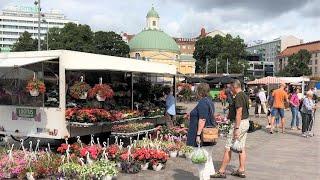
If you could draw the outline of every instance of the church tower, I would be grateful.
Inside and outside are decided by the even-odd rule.
[[[152,7],[147,14],[146,19],[147,23],[146,21],[147,24],[146,29],[156,30],[160,30],[159,21],[160,18],[158,13],[155,11],[154,7]]]

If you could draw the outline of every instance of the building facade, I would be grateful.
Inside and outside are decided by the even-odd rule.
[[[150,61],[175,65],[177,68],[177,72],[184,74],[195,74],[195,60],[190,55],[181,53],[180,49],[178,45],[174,39],[160,29],[160,18],[159,14],[155,10],[153,6],[149,11],[146,17],[146,26],[143,31],[133,36],[126,35],[127,40],[130,48],[130,57],[137,59]]]
[[[23,32],[28,31],[32,36],[32,38],[37,38],[38,34],[38,12],[37,7],[28,7],[12,6],[14,7],[9,7],[3,10],[0,15],[0,45],[1,51],[10,51],[13,45],[18,39]],[[42,14],[42,18],[40,29],[41,38],[45,38],[48,29],[55,27],[61,28],[67,23],[72,22],[78,24],[78,22],[67,19],[63,14],[56,10],[52,10]]]
[[[312,77],[320,77],[320,41],[315,41],[311,42],[298,45],[288,47],[278,55],[276,63],[276,69],[279,71],[283,70],[288,63],[289,57],[299,52],[299,51],[304,49],[309,51],[311,54],[311,59],[309,65],[310,70],[311,68],[312,73]]]
[[[302,40],[290,35],[291,36],[283,36],[281,37],[268,42],[263,42],[259,44],[253,45],[246,48],[246,51],[253,55],[260,55],[262,61],[273,62],[275,62],[277,58],[277,55],[284,50],[289,46],[297,45],[302,43]]]
[[[247,59],[249,67],[247,70],[247,73],[249,76],[256,77],[274,76],[274,71],[275,67],[274,66],[274,62],[270,62],[264,61],[261,60],[261,56],[257,55],[248,55],[246,59]]]

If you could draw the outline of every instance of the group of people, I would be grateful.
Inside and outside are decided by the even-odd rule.
[[[270,134],[274,134],[274,131],[278,132],[278,128],[280,123],[282,133],[285,133],[285,109],[290,107],[292,116],[291,121],[291,130],[302,130],[302,136],[312,136],[313,134],[311,133],[314,115],[316,108],[316,101],[317,99],[315,90],[310,90],[306,93],[306,97],[302,94],[299,88],[293,88],[290,94],[287,89],[286,84],[280,84],[279,88],[271,91],[267,98],[264,88],[258,88],[256,95],[255,102],[257,110],[257,116],[260,118],[262,109],[267,115],[268,123],[267,128],[270,129]],[[302,119],[302,127],[300,127],[300,119]]]
[[[316,104],[314,100],[314,91],[307,91],[305,98],[298,88],[294,89],[290,94],[286,90],[286,84],[280,84],[279,88],[273,91],[267,96],[263,88],[259,88],[257,95],[258,101],[257,99],[258,116],[260,116],[262,109],[267,115],[268,123],[267,128],[270,129],[270,133],[273,134],[275,130],[281,122],[282,133],[285,133],[285,109],[290,107],[292,114],[291,129],[302,130],[302,135],[306,136],[310,135],[314,113],[316,108]],[[227,117],[232,123],[227,138],[221,167],[219,169],[215,174],[211,175],[211,178],[226,178],[226,168],[231,159],[231,152],[237,152],[239,155],[239,168],[230,175],[245,178],[246,176],[245,171],[246,153],[245,148],[247,133],[250,125],[249,118],[250,101],[248,95],[242,91],[242,83],[238,80],[236,80],[227,86],[218,94],[224,109],[228,111]],[[189,127],[187,137],[187,145],[197,147],[198,145],[203,143],[201,138],[204,130],[207,127],[213,127],[217,125],[214,118],[215,110],[215,106],[209,94],[210,88],[208,84],[202,83],[197,86],[196,93],[199,99],[198,103],[189,115]],[[171,90],[165,91],[167,108],[166,115],[169,121],[169,126],[172,126],[172,122],[175,118],[174,98]],[[240,151],[234,151],[234,147],[235,141],[240,145],[241,149]],[[302,128],[300,128],[300,113],[302,118]],[[210,152],[209,154],[210,158],[212,158]]]

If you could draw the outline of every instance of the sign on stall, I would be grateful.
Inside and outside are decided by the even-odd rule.
[[[28,108],[16,108],[16,109],[15,113],[13,110],[12,115],[12,120],[19,120],[32,121],[32,120],[40,122],[41,120],[41,114],[39,111],[38,115],[36,109]]]

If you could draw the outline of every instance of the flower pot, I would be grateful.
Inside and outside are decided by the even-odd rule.
[[[173,158],[177,157],[178,153],[177,151],[170,151],[169,154],[171,158]]]
[[[85,92],[78,98],[83,100],[87,99],[87,94],[89,93]]]
[[[151,166],[153,167],[153,170],[158,171],[160,171],[163,167],[164,166],[160,163],[156,165]]]
[[[34,172],[27,172],[26,175],[27,180],[35,180],[34,176]]]
[[[185,155],[187,159],[191,159],[192,155],[192,153],[186,153]]]
[[[101,102],[104,101],[105,101],[106,97],[103,97],[98,94],[96,96],[97,101]]]
[[[147,170],[149,166],[149,162],[142,164],[141,165],[141,170]]]
[[[109,175],[108,175],[101,177],[101,180],[112,180],[113,177]]]
[[[30,91],[29,90],[30,95],[34,97],[35,97],[39,96],[39,92],[38,89],[34,89]]]
[[[182,151],[178,151],[178,155],[179,157],[183,157],[185,155]]]

